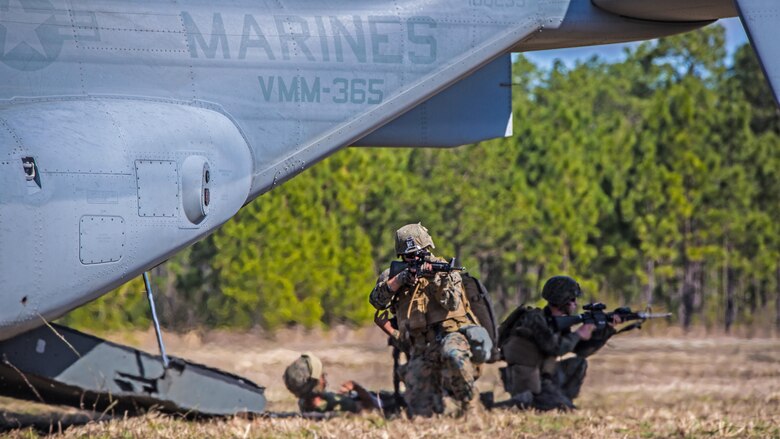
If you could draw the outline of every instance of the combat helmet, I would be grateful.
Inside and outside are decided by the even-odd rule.
[[[323,370],[321,361],[315,356],[309,353],[302,354],[302,355],[286,368],[283,377],[285,385],[289,391],[299,398],[303,397],[312,392],[319,383]]]
[[[561,306],[582,295],[581,289],[578,283],[571,277],[558,275],[548,279],[543,288],[542,293],[542,297],[549,303],[554,306]]]
[[[431,249],[436,248],[431,237],[428,233],[428,229],[423,226],[419,223],[415,224],[408,224],[402,227],[395,232],[395,249],[398,256],[409,253],[418,251],[429,248]]]

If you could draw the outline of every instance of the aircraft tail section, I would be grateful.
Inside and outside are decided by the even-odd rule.
[[[776,101],[780,104],[780,41],[777,37],[777,27],[780,23],[780,3],[775,0],[736,0],[736,4],[739,11],[739,15],[772,89]]]

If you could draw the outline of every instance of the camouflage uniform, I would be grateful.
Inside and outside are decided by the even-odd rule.
[[[348,395],[343,395],[331,392],[311,392],[300,397],[298,401],[299,408],[301,412],[314,412],[318,413],[343,412],[357,413],[361,411],[360,403]]]
[[[591,339],[587,341],[581,340],[579,335],[568,330],[556,331],[549,305],[543,309],[520,307],[509,316],[506,322],[511,327],[502,327],[500,344],[507,366],[501,369],[501,376],[506,390],[512,395],[513,399],[501,404],[535,408],[540,410],[563,409],[575,409],[573,401],[579,394],[587,369],[587,357],[598,351],[615,332],[614,327],[607,325],[604,329],[593,332]],[[556,358],[571,352],[576,356],[560,361]]]
[[[471,352],[468,341],[459,329],[474,324],[467,310],[467,304],[460,274],[456,272],[438,273],[430,277],[421,277],[393,292],[388,285],[390,269],[380,275],[368,299],[374,307],[381,310],[390,308],[398,320],[400,338],[408,348],[408,358],[403,379],[406,389],[404,396],[410,415],[430,416],[444,411],[443,396],[445,391],[461,404],[461,410],[467,410],[474,398],[475,370],[470,360]],[[425,258],[429,262],[447,262],[431,255]]]

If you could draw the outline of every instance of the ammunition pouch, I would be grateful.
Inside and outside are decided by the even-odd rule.
[[[408,326],[411,331],[416,331],[424,329],[428,326],[428,322],[426,318],[426,313],[428,306],[429,298],[424,294],[420,294],[415,298],[410,301],[408,312]]]
[[[452,311],[445,309],[437,300],[432,300],[427,303],[427,309],[426,318],[428,325],[431,325],[439,323],[452,319],[456,319],[460,320],[468,315],[467,308],[468,303],[465,295],[461,295],[461,302],[458,308]]]
[[[504,358],[509,365],[519,365],[538,369],[544,361],[545,357],[534,342],[529,338],[517,335],[513,335],[508,338],[501,347]]]
[[[509,365],[499,369],[504,387],[507,392],[513,396],[528,391],[537,394],[541,392],[541,378],[539,368],[519,365]]]
[[[398,312],[396,316],[398,320],[399,327],[402,332],[402,337],[405,334],[415,333],[426,329],[428,325],[426,315],[429,300],[426,294],[424,294],[424,289],[427,284],[426,279],[420,279],[410,291],[400,296],[396,308]]]
[[[546,357],[543,361],[541,367],[541,373],[543,377],[551,377],[555,375],[557,368],[558,362],[556,357]]]
[[[466,316],[467,312],[463,302],[456,310],[452,311],[447,310],[439,303],[429,297],[430,291],[433,287],[429,281],[424,278],[420,278],[412,289],[406,294],[400,297],[397,306],[398,311],[397,317],[401,328],[413,333],[419,331],[425,330],[433,325],[452,319],[458,319]]]

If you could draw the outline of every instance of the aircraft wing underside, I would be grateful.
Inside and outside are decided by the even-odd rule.
[[[736,0],[736,4],[739,10],[741,20],[747,32],[754,49],[757,54],[775,97],[776,102],[780,103],[780,40],[775,32],[780,21],[780,2],[773,0]]]
[[[780,42],[775,33],[776,27],[780,21],[780,3],[776,0],[744,0],[724,1],[702,0],[659,0],[650,2],[643,0],[593,0],[594,5],[613,14],[644,20],[676,22],[686,22],[698,20],[710,20],[739,15],[744,27],[757,54],[777,101],[780,102]]]

